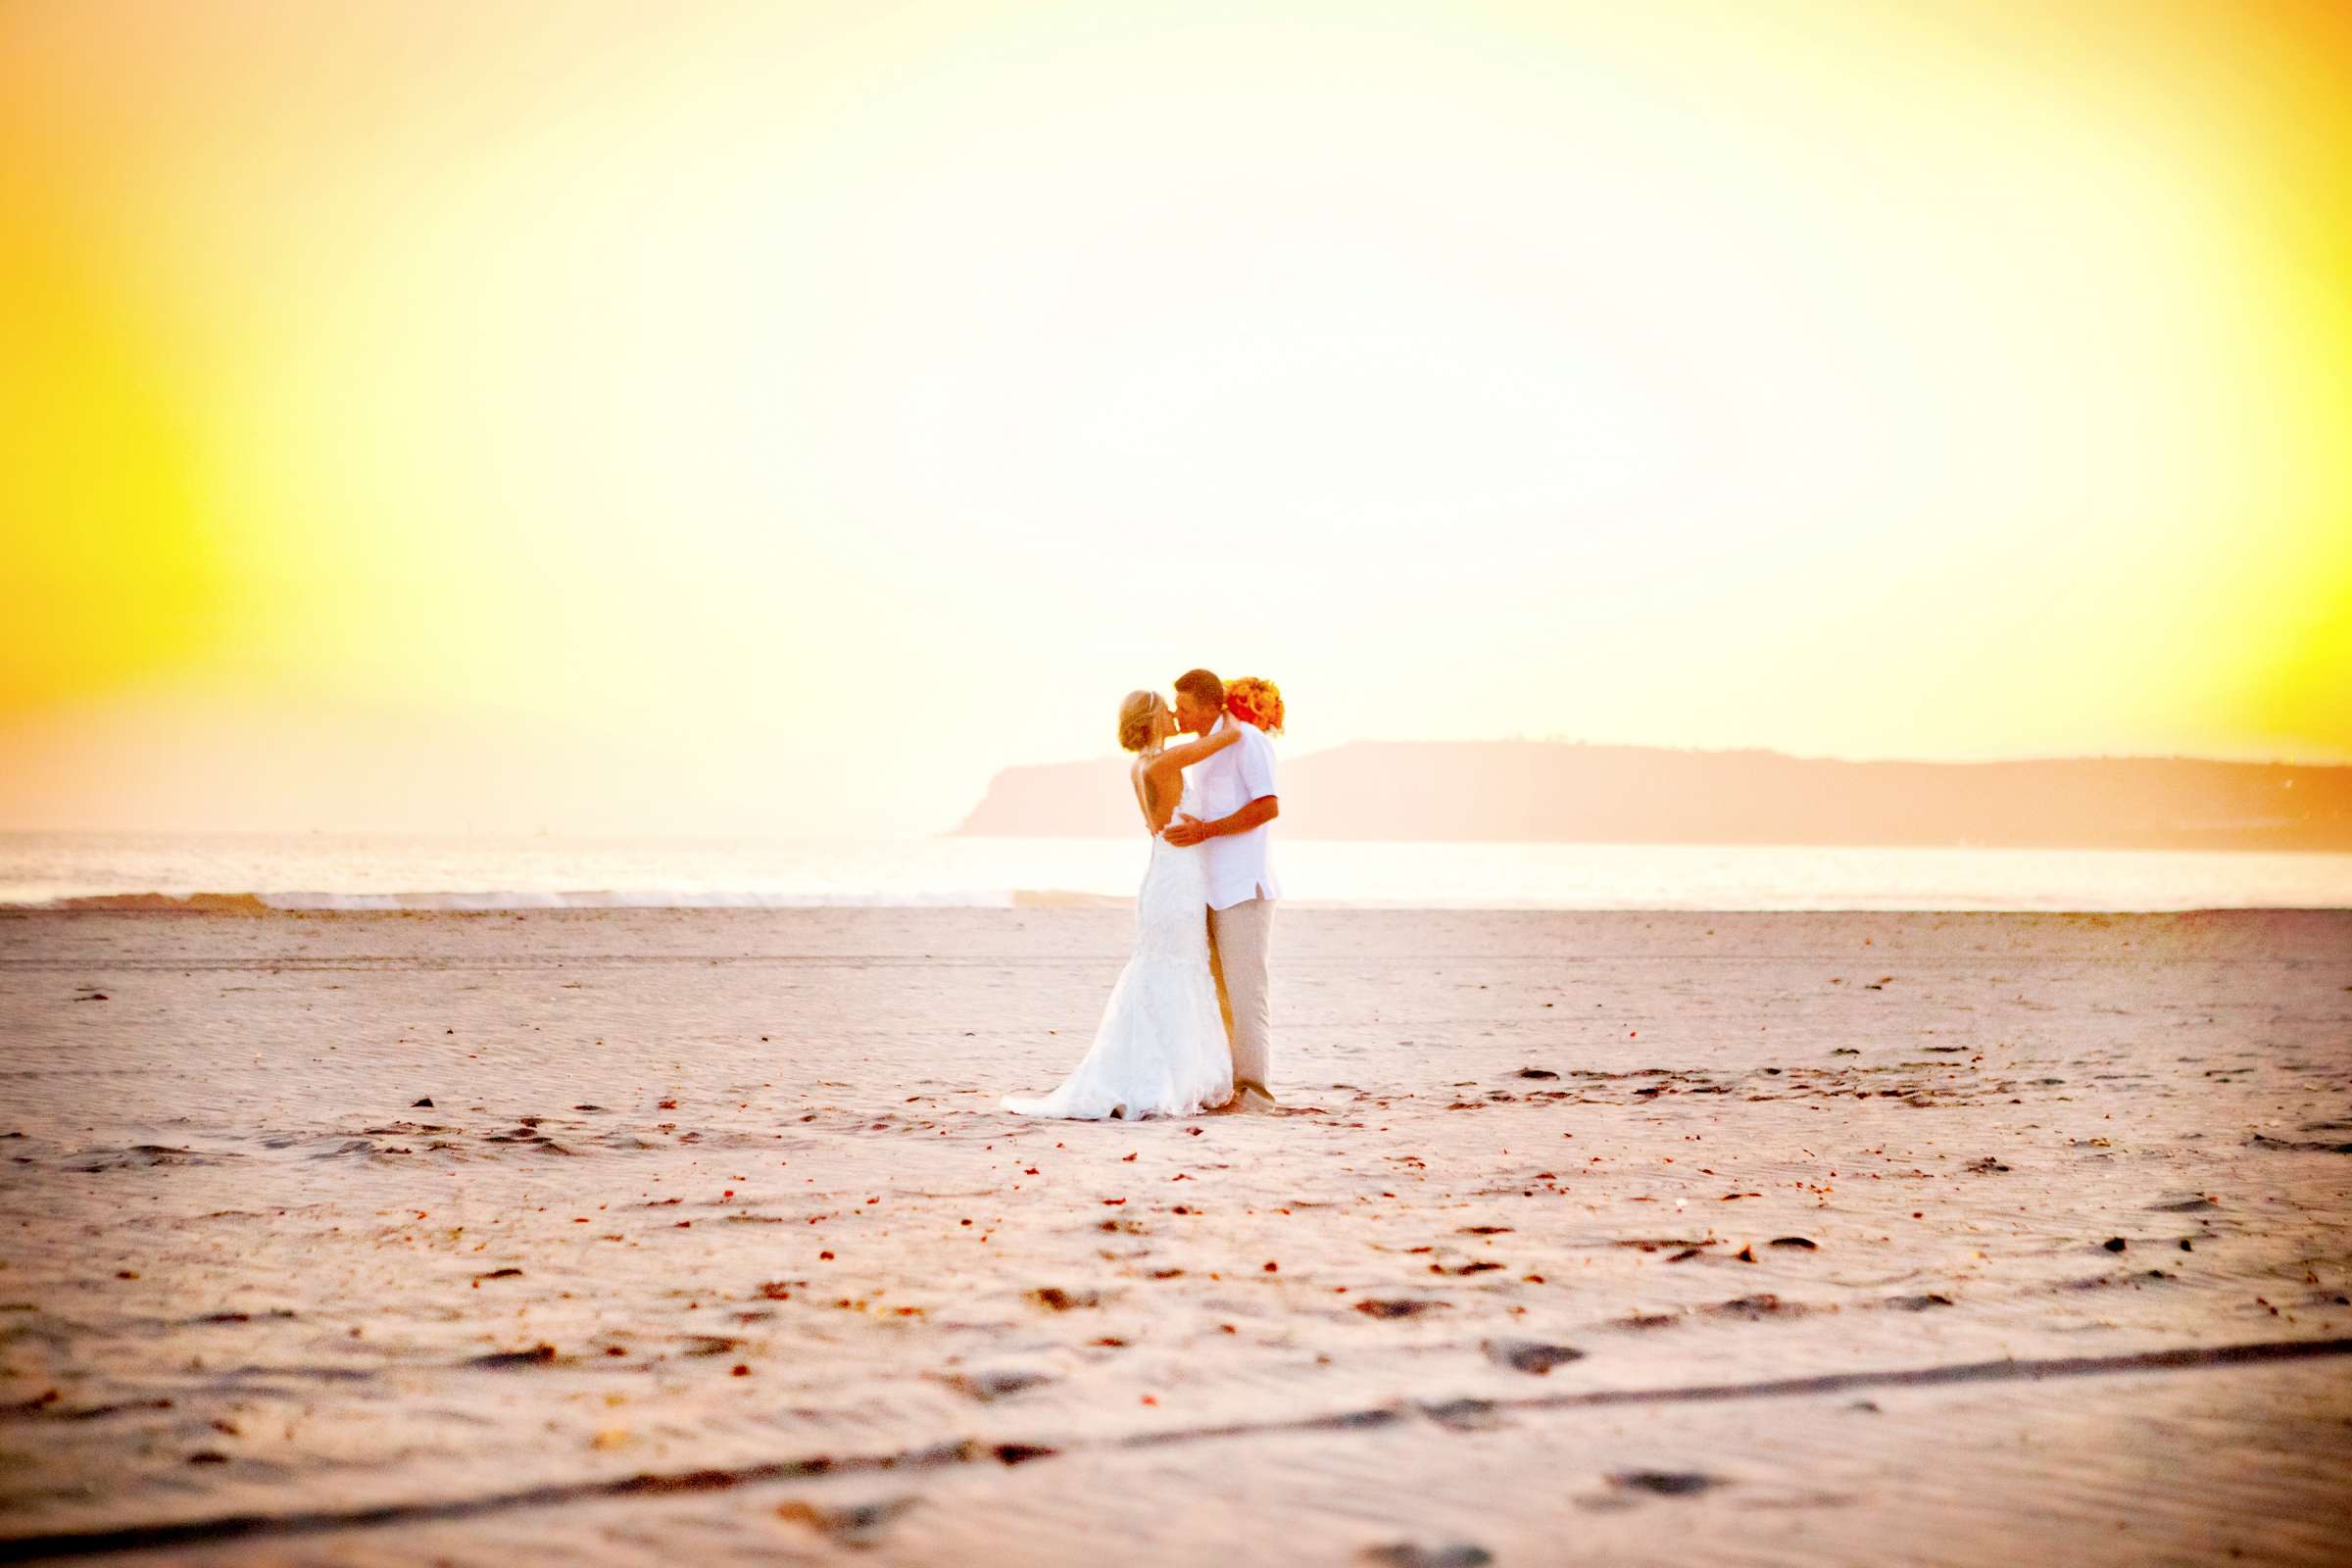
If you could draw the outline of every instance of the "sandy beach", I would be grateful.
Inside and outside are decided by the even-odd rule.
[[[1251,1563],[2345,1562],[2352,1552],[2352,911],[2114,915],[1284,912],[1273,958],[1281,1116],[1039,1125],[1001,1112],[998,1095],[1046,1091],[1083,1050],[1129,943],[1127,909],[1085,908],[372,914],[36,912],[0,914],[0,1557],[195,1562],[736,1561]]]

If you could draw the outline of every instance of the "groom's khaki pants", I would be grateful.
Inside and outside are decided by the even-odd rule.
[[[1269,1089],[1270,1012],[1266,960],[1275,901],[1257,898],[1208,912],[1211,965],[1219,1003],[1231,1048],[1234,1076]]]

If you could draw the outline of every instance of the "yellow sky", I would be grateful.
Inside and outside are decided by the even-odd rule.
[[[0,8],[0,507],[10,631],[0,642],[0,826],[868,831],[949,826],[1000,764],[1107,752],[1118,696],[1198,662],[1283,681],[1296,751],[1365,737],[1544,736],[1871,757],[2163,753],[2352,760],[2352,21],[2328,3],[1330,4],[983,5],[14,0]]]

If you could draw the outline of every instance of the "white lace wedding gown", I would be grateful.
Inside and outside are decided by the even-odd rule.
[[[1205,867],[1201,846],[1175,847],[1154,833],[1145,876],[1137,898],[1136,950],[1114,985],[1091,1048],[1062,1083],[1045,1098],[1002,1097],[1004,1108],[1020,1114],[1086,1119],[1190,1114],[1228,1102],[1232,1092],[1232,1059],[1209,965]],[[1200,814],[1192,784],[1187,778],[1175,814]]]

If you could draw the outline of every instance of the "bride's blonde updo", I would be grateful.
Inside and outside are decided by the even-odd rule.
[[[1143,752],[1152,747],[1157,738],[1157,715],[1165,710],[1165,702],[1155,691],[1141,690],[1129,693],[1119,706],[1118,740],[1123,750],[1133,753]]]

